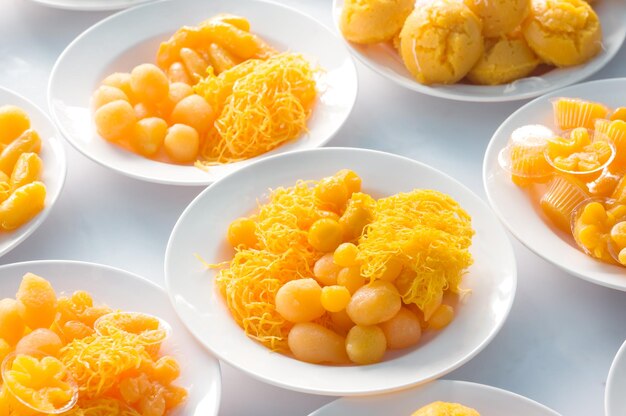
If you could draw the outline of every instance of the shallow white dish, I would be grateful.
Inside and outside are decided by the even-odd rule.
[[[116,171],[138,179],[154,182],[181,185],[206,185],[236,170],[268,155],[321,146],[329,140],[345,122],[356,100],[357,82],[355,65],[347,50],[335,35],[315,20],[292,9],[272,3],[255,0],[217,0],[208,2],[203,0],[177,0],[173,1],[159,1],[119,13],[98,23],[75,39],[60,56],[52,71],[48,91],[48,99],[52,118],[70,143],[89,158]],[[89,97],[107,75],[115,71],[129,72],[135,65],[145,62],[154,62],[158,45],[182,26],[196,24],[214,15],[225,12],[241,15],[249,19],[252,30],[278,49],[301,53],[323,68],[318,85],[320,92],[312,115],[307,124],[309,132],[297,139],[261,156],[242,162],[213,167],[206,172],[192,166],[183,166],[153,161],[113,145],[98,136],[93,123]]]
[[[215,183],[200,194],[186,209],[173,229],[166,251],[165,266],[166,284],[170,299],[181,318],[198,339],[221,359],[267,383],[302,392],[332,395],[359,395],[396,390],[437,378],[467,362],[491,341],[505,321],[513,301],[516,287],[516,266],[510,242],[486,204],[464,186],[442,173],[411,159],[376,151],[350,148],[323,148],[275,156],[242,169]],[[352,169],[362,177],[365,191],[379,197],[417,188],[431,188],[450,194],[473,216],[473,226],[477,232],[471,249],[475,262],[462,284],[473,292],[457,312],[457,317],[449,327],[432,337],[428,337],[416,348],[397,352],[378,365],[341,367],[309,364],[274,352],[248,338],[232,318],[223,300],[213,284],[213,272],[207,271],[193,253],[210,263],[226,260],[231,255],[225,239],[228,224],[236,218],[248,214],[255,209],[257,198],[263,202],[269,188],[293,185],[297,179],[320,179],[344,168]]]
[[[0,232],[0,256],[4,255],[24,240],[38,228],[45,220],[51,211],[64,185],[66,174],[66,159],[65,152],[58,133],[49,117],[36,105],[24,97],[4,87],[0,87],[0,106],[9,104],[18,106],[26,111],[31,121],[31,127],[39,133],[42,141],[42,146],[39,155],[44,164],[41,180],[46,185],[46,196],[44,209],[30,221],[17,229],[10,232]]]
[[[36,3],[55,8],[70,10],[89,11],[99,11],[116,10],[131,7],[154,0],[30,0]]]
[[[626,398],[623,393],[626,391],[626,342],[624,342],[618,351],[611,365],[606,383],[605,396],[605,408],[606,416],[621,416],[626,414]]]
[[[381,75],[406,88],[425,94],[437,97],[463,101],[482,102],[498,102],[519,100],[537,97],[550,91],[576,83],[590,76],[605,66],[618,52],[626,37],[626,3],[622,0],[603,0],[594,3],[593,6],[600,19],[603,30],[603,50],[594,58],[585,64],[569,68],[553,69],[543,75],[521,79],[508,84],[496,86],[483,86],[461,83],[450,85],[423,85],[416,81],[406,69],[400,56],[392,46],[387,44],[361,45],[345,41],[354,56],[366,65]],[[344,0],[333,0],[333,14],[336,30],[340,35],[339,20]]]
[[[185,328],[168,302],[166,293],[157,285],[144,278],[126,271],[98,264],[72,261],[34,261],[7,265],[0,267],[0,292],[5,296],[14,296],[23,275],[29,271],[50,281],[57,294],[70,294],[77,290],[85,290],[92,294],[94,301],[115,308],[152,314],[166,321],[171,327],[172,332],[161,349],[175,356],[181,365],[181,377],[175,382],[188,390],[187,402],[175,412],[173,416],[191,415],[196,416],[209,416],[218,414],[221,389],[220,363],[201,346]]]
[[[556,412],[534,401],[508,391],[489,386],[462,381],[442,380],[437,380],[426,385],[400,392],[364,398],[343,398],[327,404],[308,416],[341,416],[348,415],[371,416],[389,415],[410,416],[413,412],[426,405],[435,401],[459,403],[476,410],[483,416],[560,416]]]
[[[626,269],[595,260],[578,249],[572,237],[554,229],[543,217],[540,209],[533,204],[527,193],[513,183],[507,173],[498,166],[498,152],[506,145],[512,132],[518,127],[528,124],[543,124],[551,128],[555,128],[550,100],[555,97],[564,97],[581,98],[601,102],[613,108],[625,105],[626,100],[620,92],[626,90],[626,78],[620,78],[588,82],[562,89],[532,101],[522,107],[505,120],[494,134],[487,148],[483,164],[483,181],[489,202],[500,219],[510,231],[516,237],[527,247],[541,257],[570,273],[581,278],[606,287],[626,291]]]

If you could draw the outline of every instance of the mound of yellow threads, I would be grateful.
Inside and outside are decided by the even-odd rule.
[[[282,53],[263,60],[248,61],[240,68],[236,67],[219,75],[210,74],[195,87],[195,91],[211,103],[212,96],[224,99],[216,103],[214,108],[219,108],[220,112],[201,150],[199,164],[226,163],[251,158],[271,150],[286,142],[302,135],[306,130],[306,123],[312,111],[316,95],[315,71],[308,61],[299,54]]]
[[[184,402],[187,391],[173,383],[181,373],[178,363],[173,357],[159,353],[160,346],[167,333],[160,320],[152,316],[134,312],[115,312],[105,305],[95,305],[89,292],[78,291],[69,296],[57,296],[51,284],[41,277],[28,273],[23,278],[15,298],[0,299],[0,357],[3,361],[2,372],[3,387],[0,393],[0,409],[8,414],[34,414],[33,412],[53,412],[79,416],[124,415],[164,416]]]
[[[415,190],[376,200],[361,190],[361,179],[354,171],[342,170],[318,181],[298,181],[294,186],[272,190],[266,203],[260,204],[255,215],[237,219],[230,224],[226,238],[236,251],[231,261],[209,266],[218,269],[216,283],[233,317],[247,335],[271,349],[290,354],[302,361],[323,364],[370,364],[383,360],[386,350],[405,348],[417,345],[423,331],[443,329],[454,319],[455,295],[459,293],[462,276],[473,261],[468,249],[474,233],[469,215],[450,196],[431,190]]]

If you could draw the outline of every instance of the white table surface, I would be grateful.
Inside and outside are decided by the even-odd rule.
[[[626,336],[626,294],[594,285],[568,275],[544,261],[514,240],[514,247],[518,262],[519,282],[516,300],[506,324],[490,345],[473,360],[445,378],[473,381],[503,388],[536,400],[567,416],[599,416],[604,414],[603,401],[606,378],[613,357]],[[68,174],[64,190],[48,220],[21,245],[0,259],[0,264],[40,259],[69,259],[103,263],[135,272],[163,285],[163,256],[170,231],[183,209],[203,189],[156,185],[134,180],[108,170],[87,159],[67,144]],[[358,63],[360,90],[354,111],[345,126],[331,142],[331,146],[357,146],[406,155],[436,167],[458,179],[484,198],[481,175],[483,153],[492,134],[501,122],[524,102],[496,104],[471,104],[438,99],[401,89]],[[26,0],[0,0],[0,85],[14,89],[47,110],[46,89],[50,71],[58,55],[75,36],[109,14],[64,11],[47,8]],[[302,394],[266,385],[223,363],[223,392],[220,415],[306,415],[334,398]],[[330,0],[281,0],[331,26]],[[612,62],[593,79],[626,76],[626,46]]]

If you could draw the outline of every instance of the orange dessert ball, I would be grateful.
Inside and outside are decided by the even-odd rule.
[[[92,99],[93,108],[97,109],[110,102],[118,100],[128,101],[128,98],[124,92],[119,88],[106,85],[101,85],[94,93]]]
[[[117,100],[106,104],[99,108],[95,113],[95,122],[98,134],[107,140],[112,141],[116,141],[124,139],[132,134],[137,118],[134,109],[127,101],[121,100]]]
[[[211,126],[216,117],[216,115],[211,107],[204,98],[196,94],[192,94],[181,99],[174,107],[170,116],[171,123],[176,124],[184,124],[193,127],[198,133],[202,134],[206,132]]]
[[[164,100],[168,97],[169,89],[169,82],[165,73],[155,65],[151,64],[142,64],[135,67],[130,74],[130,83],[133,93],[138,100],[147,103],[157,103]]]
[[[160,149],[164,142],[168,129],[167,123],[163,119],[156,117],[150,117],[139,120],[136,124],[134,135],[131,137],[130,144],[137,153],[149,157],[155,155]]]
[[[197,159],[199,149],[200,141],[198,133],[195,129],[187,125],[181,124],[175,124],[169,128],[164,140],[164,147],[167,154],[174,162],[181,163],[187,163],[192,162]]]
[[[127,98],[130,102],[134,102],[135,98],[133,94],[130,81],[131,77],[130,73],[125,73],[117,72],[108,76],[102,81],[102,85],[114,87],[119,89],[124,92]]]

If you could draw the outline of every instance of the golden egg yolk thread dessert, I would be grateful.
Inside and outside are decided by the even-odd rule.
[[[359,242],[359,257],[362,261],[361,274],[371,281],[381,279],[390,261],[400,261],[406,269],[397,283],[404,302],[408,304],[415,303],[422,311],[433,299],[440,298],[444,290],[450,289],[453,293],[459,293],[459,284],[465,271],[472,263],[472,257],[468,250],[474,231],[471,226],[471,217],[449,196],[433,190],[415,190],[408,193],[402,193],[378,200],[374,215],[374,220],[369,224]]]
[[[306,122],[311,114],[316,96],[315,70],[300,54],[282,53],[271,57],[266,60],[250,60],[216,76],[211,73],[195,87],[196,92],[215,104],[219,110],[219,114],[202,147],[197,165],[209,166],[218,163],[226,163],[250,158],[269,151],[286,142],[300,136],[306,129]]]
[[[255,339],[273,350],[287,350],[286,339],[291,326],[276,310],[274,301],[276,292],[285,283],[291,280],[308,277],[316,260],[324,254],[313,249],[307,241],[307,233],[304,229],[324,215],[318,207],[312,181],[298,181],[295,186],[288,188],[278,188],[272,191],[268,203],[259,206],[259,213],[252,217],[256,223],[257,247],[238,248],[231,262],[208,266],[220,268],[216,282],[235,320],[251,338]]]

